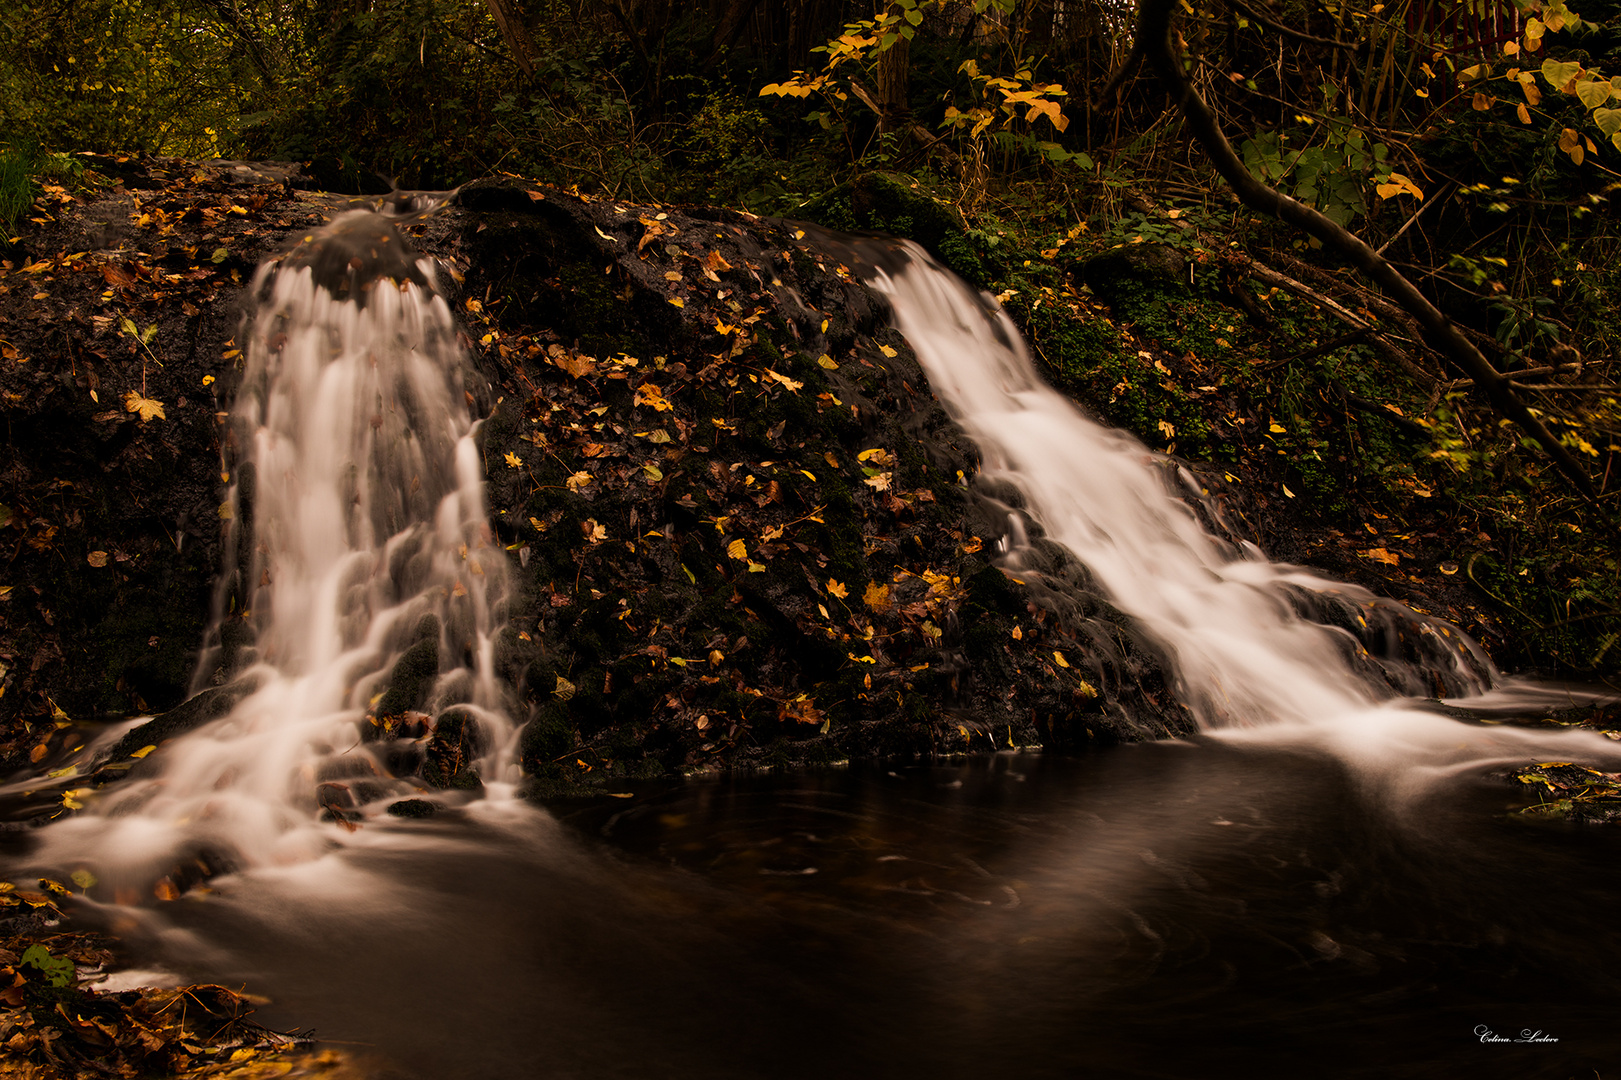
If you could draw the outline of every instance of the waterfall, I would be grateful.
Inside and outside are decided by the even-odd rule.
[[[1167,490],[1162,458],[1126,433],[1103,427],[1042,381],[1016,328],[995,301],[973,289],[912,243],[858,241],[870,285],[890,300],[895,325],[910,342],[937,398],[982,451],[984,479],[1009,482],[1025,495],[1028,515],[1086,567],[1109,600],[1167,649],[1179,697],[1205,727],[1314,720],[1359,712],[1403,689],[1410,693],[1436,682],[1450,695],[1465,696],[1488,690],[1496,674],[1479,648],[1459,631],[1359,589],[1267,560],[1253,545],[1232,545],[1209,535],[1186,503]],[[1416,672],[1401,661],[1376,657],[1349,631],[1302,617],[1315,606],[1350,608],[1352,625],[1383,619],[1404,624],[1400,632],[1426,639],[1427,670]]]
[[[504,621],[505,561],[488,528],[456,319],[433,285],[434,266],[416,261],[387,217],[351,210],[258,272],[243,341],[242,381],[229,420],[226,460],[235,459],[226,505],[228,565],[214,639],[240,643],[230,673],[218,647],[206,656],[202,675],[244,691],[227,715],[165,746],[76,817],[48,830],[45,854],[91,863],[101,876],[143,888],[183,858],[200,859],[205,872],[301,861],[320,854],[369,810],[423,789],[407,775],[420,763],[420,747],[391,735],[449,737],[470,759],[457,784],[516,780],[510,721],[494,674],[493,639]],[[407,650],[426,667],[423,701],[410,701],[402,731],[388,730],[378,707],[392,671]]]

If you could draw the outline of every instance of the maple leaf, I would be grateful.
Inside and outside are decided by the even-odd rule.
[[[505,453],[504,458],[507,465],[514,468],[521,467],[523,463],[521,458],[509,451]]]
[[[863,596],[864,604],[875,611],[881,611],[887,609],[891,603],[889,586],[873,582],[868,585]]]
[[[583,534],[588,541],[593,544],[601,543],[607,539],[607,533],[606,528],[595,520],[588,518],[581,523]]]
[[[1367,550],[1360,552],[1363,556],[1382,563],[1393,566],[1398,565],[1400,561],[1400,556],[1381,547]]]
[[[867,478],[863,482],[878,491],[887,491],[890,486],[892,475],[890,472],[882,472]]]
[[[848,596],[848,587],[834,579],[829,579],[827,589],[830,594],[838,598],[843,599]]]
[[[132,390],[126,394],[124,400],[127,412],[138,413],[142,422],[148,422],[154,418],[167,419],[162,403],[154,399],[147,398]]]
[[[634,397],[634,404],[640,406],[648,406],[653,408],[657,411],[667,411],[672,409],[673,405],[663,397],[661,389],[655,384],[648,382],[637,388]]]
[[[565,481],[565,485],[569,491],[578,491],[591,483],[593,478],[590,473],[583,471],[572,473]]]

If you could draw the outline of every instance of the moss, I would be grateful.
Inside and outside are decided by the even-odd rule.
[[[439,673],[439,633],[437,620],[429,615],[418,630],[418,639],[397,661],[389,677],[388,689],[378,703],[376,710],[377,716],[397,716],[407,712],[423,710]]]

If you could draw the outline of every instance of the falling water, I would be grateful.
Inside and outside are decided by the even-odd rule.
[[[895,324],[912,345],[938,398],[981,449],[985,478],[1010,483],[1025,495],[1030,516],[1080,560],[1110,599],[1169,650],[1179,696],[1205,727],[1314,720],[1357,713],[1398,690],[1409,693],[1435,685],[1454,697],[1481,693],[1491,686],[1496,674],[1476,645],[1457,630],[1366,592],[1265,558],[1253,545],[1233,545],[1208,534],[1187,504],[1167,491],[1158,456],[1124,432],[1099,426],[1039,378],[1018,332],[1002,309],[909,243],[885,249],[864,245],[867,255],[877,254],[868,282],[891,300]],[[1402,624],[1399,632],[1424,640],[1426,668],[1416,672],[1401,658],[1376,658],[1348,631],[1301,616],[1315,607],[1349,609],[1360,628],[1379,618]]]
[[[238,462],[222,516],[231,518],[226,547],[238,553],[221,592],[217,642],[240,642],[234,664],[224,647],[210,650],[202,674],[244,693],[226,716],[166,746],[135,776],[48,833],[47,852],[91,862],[102,876],[151,881],[180,855],[201,856],[209,870],[303,861],[327,849],[366,807],[416,792],[417,785],[390,775],[399,753],[373,712],[395,664],[409,647],[438,665],[417,730],[455,709],[457,750],[489,751],[469,768],[487,782],[509,780],[512,730],[493,671],[493,635],[504,619],[504,553],[490,541],[455,317],[433,286],[434,266],[415,260],[388,219],[368,211],[350,211],[309,236],[285,258],[260,268],[244,342],[244,371],[228,429]]]

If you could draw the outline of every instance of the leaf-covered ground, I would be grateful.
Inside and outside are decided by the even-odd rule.
[[[477,393],[493,535],[512,564],[513,593],[498,662],[526,721],[522,760],[537,795],[614,791],[636,778],[695,770],[1041,746],[1070,747],[1187,732],[1192,724],[1167,691],[1157,653],[1087,585],[1086,572],[1038,536],[1017,577],[996,564],[1010,493],[977,484],[974,452],[947,420],[879,301],[801,227],[724,211],[612,202],[507,180],[469,185],[454,206],[405,228],[420,251],[440,260],[442,287],[462,317]],[[220,444],[240,356],[236,337],[253,268],[349,206],[344,199],[298,188],[295,171],[166,160],[98,160],[101,181],[74,192],[48,186],[20,243],[0,266],[0,410],[7,446],[0,483],[0,735],[8,770],[44,773],[36,793],[9,802],[10,818],[49,821],[231,703],[230,669],[196,671],[220,559],[220,505],[233,450]],[[1052,375],[1107,416],[1208,462],[1188,467],[1209,526],[1388,592],[1513,650],[1458,568],[1455,522],[1430,514],[1395,521],[1370,508],[1360,533],[1300,526],[1301,415],[1255,399],[1218,357],[1247,345],[1242,317],[1201,297],[1182,305],[1105,304],[1078,267],[1069,282],[1006,295]],[[5,890],[6,1047],[25,1076],[79,1067],[75,1055],[114,1046],[131,1068],[321,1070],[335,1062],[258,1060],[283,1048],[271,1035],[231,1035],[244,1008],[225,991],[198,1006],[222,1021],[208,1038],[163,1019],[191,991],[99,997],[51,982],[51,957],[76,960],[75,980],[106,961],[95,942],[56,937],[57,897],[26,888]],[[372,733],[416,748],[421,788],[473,785],[465,730],[423,722],[423,694],[440,661],[430,647],[408,651],[373,716]],[[102,722],[161,713],[92,762],[85,748]],[[174,899],[207,867],[164,878],[152,900]],[[1386,648],[1400,654],[1413,627],[1385,618]],[[1587,780],[1539,767],[1550,785]],[[1319,613],[1359,630],[1353,611]],[[1563,802],[1593,804],[1591,783]]]

